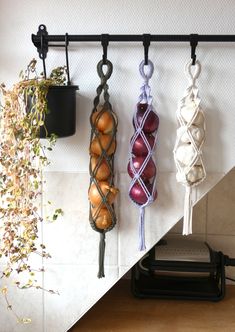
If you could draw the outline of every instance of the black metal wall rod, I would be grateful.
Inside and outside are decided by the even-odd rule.
[[[66,42],[101,42],[103,34],[95,35],[71,35],[67,34],[61,35],[49,35],[45,25],[41,24],[38,31],[36,35],[32,33],[32,41],[37,48],[39,53],[40,58],[45,58],[49,47],[64,46]],[[196,34],[180,35],[182,34],[174,35],[152,34],[148,34],[150,42],[192,42],[192,40],[197,43],[198,42],[235,42],[235,35],[202,35]],[[145,34],[141,35],[125,34],[127,35],[116,35],[108,34],[108,42],[142,42]],[[52,44],[49,43],[64,43],[62,44]]]
[[[190,42],[191,34],[187,35],[150,35],[150,42]],[[235,35],[197,35],[198,42],[235,42]],[[113,35],[109,34],[109,42],[143,42],[143,35]],[[101,35],[68,35],[68,42],[101,42]],[[65,42],[65,35],[46,35],[44,38],[45,42]],[[40,36],[32,34],[32,40],[35,46],[38,47],[40,43]],[[53,46],[53,44],[51,45],[48,44],[48,46]]]

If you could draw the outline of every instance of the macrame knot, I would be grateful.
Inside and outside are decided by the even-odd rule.
[[[154,201],[154,197],[152,195],[150,196],[149,196],[148,200],[148,204],[150,204]]]
[[[136,128],[136,133],[139,134],[141,134],[142,130],[142,129],[138,124]]]

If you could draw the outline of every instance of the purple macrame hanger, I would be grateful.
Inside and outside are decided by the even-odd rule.
[[[157,137],[156,133],[159,123],[159,119],[152,105],[152,101],[151,90],[149,84],[149,80],[153,74],[154,68],[153,63],[149,60],[146,66],[144,59],[139,66],[140,73],[144,81],[140,89],[140,94],[133,118],[133,123],[135,132],[130,141],[129,162],[129,170],[128,172],[132,179],[129,190],[129,196],[134,203],[140,208],[139,221],[139,250],[146,250],[145,241],[145,231],[144,227],[145,211],[145,207],[152,203],[156,198],[157,194],[156,187],[156,168],[154,163],[155,174],[148,180],[144,179],[144,173],[150,162],[153,163],[152,158],[156,143]],[[136,169],[134,166],[133,158],[137,157],[134,147],[136,142],[139,138],[142,140],[145,147],[146,152],[140,168]],[[153,118],[156,123],[155,130],[149,135],[145,128],[146,123]],[[142,199],[136,198],[133,194],[136,188],[141,192]],[[146,105],[146,109],[140,114],[138,107],[142,105]],[[150,144],[149,139],[150,135],[152,139],[152,144]],[[139,120],[139,115],[141,115],[141,120]]]

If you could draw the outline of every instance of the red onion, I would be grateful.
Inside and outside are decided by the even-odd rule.
[[[132,186],[132,187],[130,191],[130,196],[132,200],[138,204],[142,205],[146,203],[147,202],[147,198],[145,193],[141,185],[137,182]],[[151,184],[147,182],[146,181],[145,185],[147,188],[150,194],[151,194],[152,190],[152,184]],[[154,194],[154,201],[157,197],[157,190]]]
[[[148,150],[146,144],[140,134],[136,139],[133,145],[132,152],[135,156],[147,156],[148,152]],[[154,144],[155,138],[153,135],[145,135],[148,142],[152,150]]]
[[[141,178],[145,181],[151,179],[156,173],[156,167],[152,159],[151,157],[143,170],[141,174]],[[138,172],[142,165],[145,160],[145,157],[133,157],[132,160],[135,171]],[[134,173],[133,173],[129,161],[128,166],[128,168],[127,169],[130,176],[132,179],[134,177]]]
[[[150,111],[146,119],[145,120],[143,128],[144,133],[150,134],[157,130],[159,125],[159,118],[155,112],[151,111]],[[137,122],[140,126],[141,125],[142,119],[148,107],[148,104],[143,104],[139,103],[137,106],[137,110],[136,114]],[[136,130],[135,126],[135,123],[133,122],[134,127]]]

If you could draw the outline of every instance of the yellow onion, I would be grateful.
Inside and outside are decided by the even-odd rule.
[[[102,150],[106,150],[107,155],[110,155],[114,153],[116,146],[116,142],[112,135],[108,134],[99,134],[98,137],[96,137],[92,140],[90,148],[90,153],[98,155],[101,155],[102,151]],[[111,145],[109,144],[111,143]],[[110,145],[110,147],[108,146]],[[108,148],[109,147],[109,150]]]
[[[110,112],[107,110],[102,109],[95,112],[92,115],[92,122],[98,130],[99,131],[105,134],[106,134],[112,131],[115,123],[115,119],[111,112]]]
[[[99,157],[94,155],[91,158],[91,169],[93,173],[95,169],[95,173],[94,175],[96,179],[100,181],[103,180],[107,180],[110,175],[110,169],[106,160],[103,158],[98,167],[97,169],[96,167],[99,162]]]
[[[113,187],[111,187],[107,181],[99,181],[98,184],[103,195],[106,196],[106,199],[109,204],[112,204],[114,201],[115,197],[119,190],[117,188]],[[95,183],[94,183],[90,186],[89,190],[88,195],[90,201],[93,206],[98,207],[102,202],[102,196],[101,196]],[[100,205],[103,206],[105,206],[105,204]]]
[[[106,229],[110,227],[112,223],[112,218],[110,213],[107,208],[103,208],[99,210],[95,208],[93,208],[92,211],[92,216],[95,220],[94,219],[96,227],[100,229]]]

